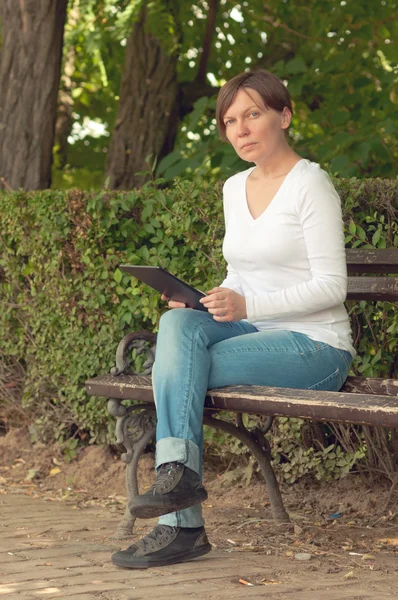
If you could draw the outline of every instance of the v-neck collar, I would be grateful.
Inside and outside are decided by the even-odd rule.
[[[273,197],[270,202],[264,210],[259,216],[255,218],[251,215],[248,204],[247,192],[247,188],[246,186],[248,178],[255,168],[253,167],[249,169],[246,176],[243,181],[244,195],[244,199],[245,211],[247,214],[249,221],[254,224],[261,220],[275,202],[276,198],[284,187],[286,182],[299,163],[306,159],[301,158],[291,169],[286,175],[280,186]]]

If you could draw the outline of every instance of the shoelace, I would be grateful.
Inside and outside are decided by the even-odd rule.
[[[157,543],[162,541],[163,537],[167,542],[170,533],[174,533],[176,527],[161,525],[157,525],[152,531],[143,538],[130,547],[131,548],[135,547],[141,549],[141,547],[145,553],[148,548],[152,550],[156,548]]]
[[[179,463],[164,463],[160,468],[156,480],[152,486],[153,493],[164,490],[165,483],[169,481],[170,477],[174,481],[173,472],[180,471],[183,467],[183,465]]]

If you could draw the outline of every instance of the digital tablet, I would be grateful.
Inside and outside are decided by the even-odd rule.
[[[119,265],[121,270],[133,276],[166,296],[172,300],[185,303],[188,307],[207,312],[207,309],[199,302],[200,298],[205,297],[205,294],[181,280],[161,267],[155,266]]]

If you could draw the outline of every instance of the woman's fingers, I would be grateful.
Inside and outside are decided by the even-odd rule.
[[[179,302],[171,300],[168,303],[169,308],[186,308],[186,304],[184,303]]]
[[[215,293],[200,299],[200,301],[206,308],[209,307],[219,306],[222,304],[226,305],[225,304],[227,300],[227,295],[223,293]]]
[[[171,300],[164,294],[161,295],[161,300],[169,302],[168,303],[168,307],[171,308],[186,308],[186,304],[181,302]]]
[[[208,308],[208,312],[212,314],[216,314],[220,315],[221,314],[225,314],[228,312],[226,307],[219,306],[219,307]]]
[[[227,321],[231,320],[231,315],[228,314],[233,312],[228,309],[228,295],[224,291],[213,293],[202,300],[202,304],[206,307],[209,313],[212,314],[215,320],[222,321]],[[227,314],[229,317],[228,319]]]
[[[203,305],[209,309],[217,309],[222,308],[226,309],[227,308],[226,303],[225,301],[217,301],[219,302],[214,301]]]

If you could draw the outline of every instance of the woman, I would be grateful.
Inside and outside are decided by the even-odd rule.
[[[203,440],[202,429],[203,405],[207,389],[231,385],[260,385],[338,391],[347,377],[355,351],[352,346],[349,320],[343,303],[346,297],[347,277],[340,200],[328,176],[318,165],[300,157],[289,147],[287,133],[293,115],[289,92],[279,79],[266,70],[244,72],[225,84],[218,95],[217,122],[221,136],[230,143],[241,158],[256,165],[229,178],[224,185],[224,209],[226,229],[223,251],[228,266],[226,279],[201,300],[208,312],[192,310],[177,302],[168,301],[171,309],[160,318],[153,383],[158,418],[156,455],[157,477],[154,486],[131,502],[130,509],[133,515],[144,518],[162,516],[154,530],[127,550],[118,552],[111,558],[116,565],[132,568],[143,568],[185,561],[207,553],[211,548],[205,532],[200,504],[208,497],[201,481]]]

